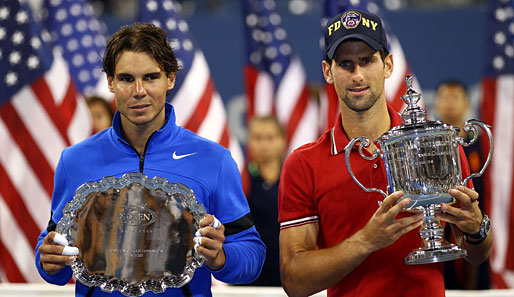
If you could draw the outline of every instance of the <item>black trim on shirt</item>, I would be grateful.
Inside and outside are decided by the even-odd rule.
[[[224,235],[227,236],[233,235],[248,229],[254,226],[253,218],[251,215],[251,213],[247,213],[246,215],[240,218],[235,221],[224,224],[225,230]]]
[[[193,296],[190,288],[189,284],[187,284],[181,288],[182,292],[185,297],[191,297]]]
[[[56,230],[56,224],[53,220],[52,218],[53,216],[53,212],[51,212],[50,219],[48,223],[47,228],[48,233],[49,233]]]
[[[95,288],[96,287],[89,287],[89,288],[85,296],[86,297],[91,297]]]

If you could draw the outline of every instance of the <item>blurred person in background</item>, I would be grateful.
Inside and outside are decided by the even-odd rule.
[[[280,228],[278,221],[278,194],[279,182],[286,146],[285,133],[277,118],[273,116],[257,116],[250,120],[248,126],[248,138],[247,147],[250,161],[243,175],[243,186],[257,230],[266,246],[266,257],[261,274],[256,280],[248,285],[253,286],[281,286],[279,264],[279,244],[278,240]]]
[[[112,107],[104,98],[96,96],[86,97],[86,102],[90,111],[93,122],[94,133],[99,132],[111,126],[112,124],[112,120],[114,116],[114,111]]]
[[[459,128],[460,129],[459,136],[468,142],[474,135],[463,130],[463,126],[466,120],[466,116],[471,108],[467,86],[459,80],[453,79],[448,79],[441,82],[437,88],[435,100],[435,109],[438,117],[443,122]],[[458,290],[465,289],[471,290],[482,289],[489,289],[490,285],[489,282],[488,265],[487,261],[478,266],[470,264],[469,262],[460,259],[453,261],[445,262],[445,285],[446,289],[454,289]],[[485,162],[486,158],[482,156],[480,148],[480,136],[474,143],[464,149],[469,162],[471,173],[480,171]],[[479,206],[484,213],[485,204],[482,177],[473,179],[474,188],[479,195]],[[447,224],[445,234],[448,240],[451,235],[449,224]]]

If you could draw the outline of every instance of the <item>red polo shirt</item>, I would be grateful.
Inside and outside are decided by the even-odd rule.
[[[319,224],[318,248],[328,248],[342,241],[364,227],[378,207],[377,202],[383,200],[383,196],[377,192],[368,193],[363,190],[352,180],[346,167],[344,149],[349,141],[342,128],[340,114],[333,128],[325,132],[319,139],[296,150],[288,157],[283,167],[279,192],[279,220],[282,229],[315,222]],[[338,283],[328,289],[328,296],[445,296],[442,263],[418,265],[406,265],[403,260],[412,250],[421,246],[421,240],[417,229],[403,236],[392,245],[372,253],[364,262]],[[378,188],[386,192],[387,181],[383,163],[380,157],[372,161],[364,160],[355,148],[350,156],[353,173],[366,188]],[[400,125],[402,120],[398,113],[388,106],[392,127]],[[461,147],[461,159],[463,176],[469,176],[468,164]],[[400,216],[409,215],[401,212]]]

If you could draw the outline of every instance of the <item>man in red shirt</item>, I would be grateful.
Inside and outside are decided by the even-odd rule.
[[[420,238],[417,231],[422,222],[422,216],[401,212],[410,202],[408,198],[396,203],[402,195],[401,191],[392,193],[378,206],[383,197],[377,193],[365,193],[351,178],[346,168],[344,150],[350,139],[361,136],[376,139],[391,128],[401,124],[401,117],[386,103],[384,82],[393,72],[393,56],[388,53],[386,36],[378,16],[354,10],[345,12],[329,20],[325,30],[326,59],[322,62],[324,76],[327,82],[333,84],[338,95],[341,114],[337,119],[334,127],[326,132],[316,141],[299,148],[288,157],[283,167],[279,192],[280,252],[281,277],[284,288],[290,296],[307,296],[328,288],[328,296],[444,296],[443,263],[406,266],[403,259],[414,249],[420,246]],[[475,264],[483,262],[489,254],[492,236],[488,229],[483,227],[487,220],[478,207],[478,194],[472,189],[460,186],[449,192],[459,203],[455,205],[441,205],[445,213],[436,216],[442,220],[451,223],[458,244],[468,251],[467,260]],[[351,155],[352,169],[360,182],[370,188],[385,189],[387,184],[383,163],[380,158],[370,161],[365,160],[354,150]],[[461,148],[461,159],[463,176],[470,175],[465,156]],[[376,148],[371,144],[368,153]]]

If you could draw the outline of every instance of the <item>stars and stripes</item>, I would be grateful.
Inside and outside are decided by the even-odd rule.
[[[89,112],[82,98],[78,93],[72,80],[68,66],[62,57],[60,50],[51,46],[50,36],[44,34],[24,1],[6,0],[0,2],[0,243],[0,281],[15,282],[42,282],[34,264],[34,248],[40,231],[46,228],[50,215],[50,201],[53,189],[53,176],[61,151],[66,147],[90,135],[92,130]]]
[[[400,112],[404,109],[405,105],[400,97],[406,93],[406,87],[404,80],[406,76],[413,76],[415,89],[421,90],[417,81],[410,69],[400,43],[398,39],[389,31],[387,22],[381,16],[387,35],[389,51],[394,56],[394,69],[392,75],[385,82],[385,93],[388,104],[392,105],[394,109]],[[348,9],[356,9],[369,12],[380,16],[379,8],[373,1],[365,0],[326,0],[324,8],[324,16],[321,21],[323,31],[327,21],[332,17]],[[339,112],[339,107],[336,93],[332,84],[326,84],[325,91],[321,95],[321,129],[325,130],[332,127]],[[322,36],[319,44],[324,51],[324,41]],[[418,103],[423,107],[423,102]]]
[[[205,58],[202,52],[195,44],[190,34],[188,24],[178,13],[179,6],[172,0],[157,1],[153,0],[141,1],[140,2],[140,16],[139,21],[145,23],[152,23],[166,30],[172,48],[182,69],[177,74],[175,86],[168,98],[176,111],[177,123],[201,136],[216,142],[228,148],[241,171],[243,167],[244,159],[241,148],[233,135],[229,132],[227,115],[221,98],[215,87]]]
[[[273,0],[247,0],[243,2],[247,56],[247,62],[244,70],[246,83],[246,92],[248,104],[247,118],[257,115],[276,115],[279,121],[285,129],[287,138],[288,152],[306,143],[313,141],[319,136],[317,103],[310,98],[307,82],[306,74],[298,56],[294,54],[291,46],[286,39],[287,35],[285,30],[280,26],[281,18],[274,10],[275,4]]]
[[[486,60],[485,75],[482,82],[483,89],[482,114],[483,121],[491,125],[494,138],[494,153],[492,162],[485,176],[486,196],[486,209],[492,221],[493,239],[493,247],[489,259],[492,287],[500,289],[514,288],[514,190],[513,186],[514,182],[514,88],[514,0],[490,0],[488,4],[486,47]],[[482,151],[488,151],[488,147],[484,147]]]
[[[60,49],[64,58],[68,63],[72,76],[75,85],[80,92],[86,96],[97,95],[109,100],[113,99],[112,95],[108,90],[106,77],[102,70],[102,57],[106,43],[105,33],[106,31],[105,24],[98,19],[94,14],[93,7],[85,0],[45,0],[42,9],[42,23],[44,27],[50,33],[52,44]]]

